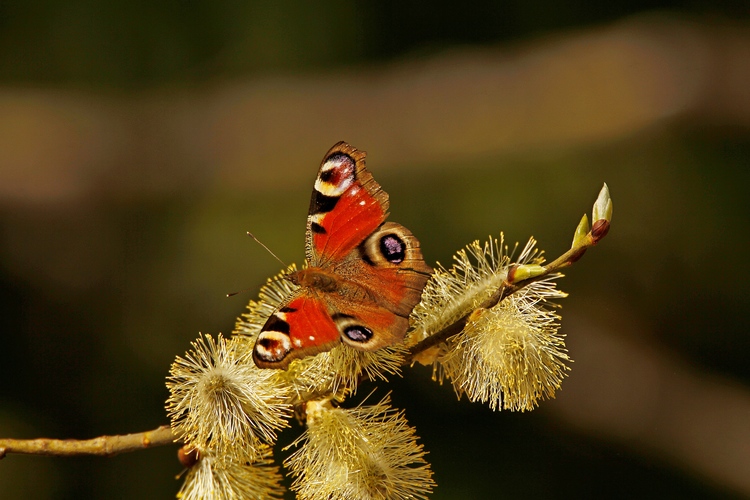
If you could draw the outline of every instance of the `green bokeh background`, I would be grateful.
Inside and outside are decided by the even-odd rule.
[[[319,145],[319,155],[309,158],[309,175],[286,186],[252,192],[198,183],[169,190],[109,196],[105,191],[87,203],[40,203],[20,198],[0,200],[0,437],[86,437],[146,430],[166,422],[164,378],[175,355],[183,354],[198,333],[229,333],[245,302],[279,266],[243,234],[250,229],[287,262],[301,262],[305,215],[318,160],[334,142]],[[550,257],[566,250],[581,213],[589,211],[603,180],[610,184],[615,206],[614,225],[607,239],[571,269],[560,286],[572,295],[564,301],[563,328],[572,340],[577,332],[565,326],[566,314],[606,321],[611,310],[629,310],[645,330],[630,332],[630,340],[650,344],[699,373],[747,388],[750,383],[750,346],[746,318],[750,300],[748,250],[750,135],[745,127],[695,119],[677,120],[631,135],[580,147],[448,159],[424,168],[378,171],[377,159],[369,167],[391,198],[391,216],[418,235],[427,261],[448,263],[454,251],[473,240],[503,231],[511,243],[535,236]],[[452,3],[284,0],[279,2],[0,2],[0,87],[124,98],[157,89],[164,95],[274,75],[289,77],[332,74],[406,60],[419,60],[459,49],[510,47],[660,9],[701,22],[719,19],[748,20],[747,2],[486,2]],[[717,479],[697,473],[658,450],[581,429],[558,417],[553,400],[532,413],[491,412],[486,406],[456,400],[450,386],[432,383],[428,369],[418,367],[379,387],[378,395],[390,390],[425,445],[438,484],[433,499],[538,498],[725,498],[743,495]],[[172,498],[180,486],[174,446],[103,459],[9,456],[0,462],[0,498],[79,499],[98,498]],[[296,426],[282,434],[281,443],[290,443],[300,430]],[[224,294],[244,287],[251,291],[228,300]],[[248,164],[248,178],[268,167]],[[45,137],[31,138],[44,148]]]

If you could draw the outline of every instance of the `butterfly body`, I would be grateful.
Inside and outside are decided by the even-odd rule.
[[[373,350],[402,341],[408,327],[408,316],[418,302],[431,270],[424,262],[417,240],[408,229],[394,222],[386,222],[389,204],[388,197],[366,169],[364,159],[366,154],[342,142],[337,144],[326,154],[320,168],[311,200],[306,230],[306,267],[284,277],[299,287],[262,326],[253,353],[254,362],[261,368],[285,368],[291,360],[329,350],[342,341],[357,349]]]

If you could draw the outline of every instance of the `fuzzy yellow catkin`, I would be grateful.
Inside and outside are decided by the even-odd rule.
[[[414,309],[411,316],[412,331],[407,335],[406,341],[407,345],[413,345],[446,327],[472,311],[492,295],[497,288],[501,286],[506,279],[510,260],[501,234],[500,242],[493,238],[482,246],[477,240],[455,254],[453,267],[446,269],[439,264],[424,289],[420,303]]]
[[[198,449],[211,451],[216,456],[243,462],[256,460],[264,444],[273,444],[276,439],[276,432],[287,425],[292,412],[290,387],[278,376],[277,371],[260,369],[255,366],[245,345],[219,336],[217,340],[207,335],[193,342],[193,349],[183,357],[178,357],[171,367],[167,385],[170,391],[167,407],[174,433],[188,445]]]
[[[210,454],[202,453],[200,459],[187,473],[183,484],[176,497],[182,500],[202,500],[206,499],[227,500],[261,500],[279,498],[283,497],[284,489],[280,484],[282,479],[278,466],[272,466],[271,452],[270,448],[264,447],[259,450],[259,457],[254,463],[240,462],[223,458],[218,459]]]
[[[566,297],[564,293],[556,289],[554,281],[559,275],[555,274],[530,284],[488,309],[479,308],[507,279],[511,264],[540,269],[543,259],[532,237],[514,262],[511,258],[501,236],[500,241],[492,239],[481,245],[477,240],[457,253],[450,269],[439,267],[426,287],[421,302],[413,311],[414,330],[406,340],[411,346],[439,331],[460,318],[467,317],[468,321],[461,332],[416,360],[433,365],[434,377],[442,382],[446,378],[450,379],[458,396],[465,394],[472,401],[487,402],[492,409],[531,410],[542,397],[553,397],[565,374],[568,358],[563,336],[559,334],[559,316],[555,314],[548,300]]]
[[[292,487],[300,500],[346,500],[355,498],[361,500],[387,500],[426,499],[434,485],[430,468],[424,457],[425,453],[419,444],[413,428],[408,425],[402,412],[393,411],[387,398],[377,404],[349,409],[333,408],[328,400],[310,402],[307,406],[307,430],[295,443],[299,448],[284,462],[295,478]]]
[[[438,360],[458,395],[466,394],[470,401],[486,402],[494,410],[502,408],[514,411],[531,410],[537,406],[540,399],[552,397],[560,386],[567,370],[568,357],[563,336],[559,334],[559,318],[553,311],[542,306],[547,298],[563,296],[548,279],[534,283],[490,309],[486,310],[468,323],[464,331],[452,339],[446,352]]]

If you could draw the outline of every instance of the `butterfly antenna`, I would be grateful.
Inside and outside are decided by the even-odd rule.
[[[253,239],[260,245],[271,255],[285,268],[288,266],[275,254],[262,242],[250,232],[248,230],[247,235],[249,236]]]
[[[235,292],[231,292],[226,294],[226,298],[231,297],[250,290],[250,288],[246,288]]]
[[[277,255],[272,252],[269,248],[250,232],[248,230],[247,235],[249,236],[254,240],[260,245],[270,254],[278,261],[279,261],[284,268],[288,267]],[[235,292],[227,293],[226,297],[231,297],[250,290],[250,287],[245,289],[241,290]]]

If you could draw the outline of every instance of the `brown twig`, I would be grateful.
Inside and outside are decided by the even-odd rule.
[[[4,458],[6,454],[11,453],[62,456],[91,455],[102,456],[111,456],[127,452],[175,443],[175,438],[169,426],[161,426],[154,430],[143,432],[123,435],[103,436],[85,440],[40,438],[36,439],[0,439],[0,458]]]

